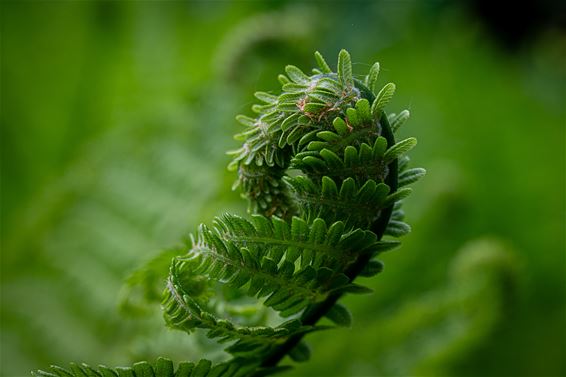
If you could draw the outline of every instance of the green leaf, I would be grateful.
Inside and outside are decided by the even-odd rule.
[[[343,161],[339,158],[337,154],[327,149],[321,149],[320,154],[331,169],[338,169],[343,168]]]
[[[324,73],[331,73],[332,71],[326,62],[323,56],[317,51],[315,53],[315,58],[319,67],[323,74]]]
[[[349,284],[349,285],[345,287],[340,289],[340,291],[347,293],[358,294],[370,294],[374,292],[373,289],[369,288],[370,287],[363,286],[356,284]]]
[[[189,377],[192,375],[192,371],[194,370],[195,365],[194,363],[186,362],[181,362],[178,366],[177,370],[175,373],[175,377]]]
[[[380,65],[377,61],[376,63],[374,63],[369,72],[367,83],[368,88],[374,93],[378,92],[377,91],[377,81],[380,70]]]
[[[173,363],[171,360],[164,358],[161,357],[157,359],[155,370],[156,377],[173,376],[174,376],[174,368]]]
[[[136,377],[133,369],[128,367],[117,367],[115,369],[118,375],[118,377]]]
[[[341,139],[341,137],[337,134],[333,132],[329,131],[321,131],[317,133],[316,136],[321,139],[328,142],[337,141]]]
[[[291,80],[292,81],[298,84],[308,84],[310,80],[308,76],[305,73],[295,66],[291,65],[287,65],[289,66],[286,66],[285,70],[287,74]]]
[[[318,90],[313,92],[308,93],[308,98],[312,101],[331,106],[339,100],[339,97],[333,93],[329,93],[325,91]]]
[[[364,267],[364,268],[360,274],[360,276],[367,277],[372,277],[376,275],[381,272],[382,272],[383,268],[383,263],[377,260],[370,260]]]
[[[152,367],[148,362],[144,361],[133,364],[133,369],[136,377],[155,377],[154,371]]]
[[[373,151],[373,157],[377,159],[381,159],[384,154],[387,148],[387,141],[384,137],[380,136],[376,140],[372,149]]]
[[[375,119],[379,120],[384,109],[391,99],[393,97],[396,87],[394,83],[387,83],[381,90],[377,95],[371,107],[371,113]]]
[[[199,361],[199,362],[196,366],[191,375],[191,377],[206,377],[211,368],[212,362],[209,360],[203,359]]]
[[[402,112],[395,116],[389,121],[390,125],[392,131],[395,132],[408,120],[410,116],[410,112],[407,110],[403,110]]]
[[[82,367],[75,363],[70,363],[71,373],[76,376],[79,377],[88,377],[88,372],[87,374],[86,368]],[[149,376],[152,377],[154,376]]]
[[[116,377],[118,376],[117,373],[110,368],[107,367],[103,365],[101,365],[100,367],[99,365],[99,370],[102,376],[105,377]]]
[[[313,141],[308,144],[307,149],[313,151],[317,151],[322,149],[327,145],[325,142],[317,141]]]
[[[289,353],[289,355],[292,359],[293,360],[297,362],[304,362],[309,360],[310,358],[311,353],[310,348],[304,341],[300,341]]]
[[[360,121],[365,123],[366,122],[370,122],[372,119],[370,105],[368,100],[364,98],[359,100],[358,100],[356,104],[356,108]]]
[[[403,140],[397,143],[386,151],[383,157],[384,163],[388,163],[398,158],[413,148],[417,143],[416,138],[412,137]]]
[[[283,85],[290,83],[289,77],[288,79],[284,74],[280,74],[279,76],[278,74],[278,81]]]
[[[349,89],[353,88],[354,84],[352,71],[352,67],[350,55],[345,49],[340,51],[338,61],[338,77],[340,82],[344,88]]]
[[[51,366],[52,371],[58,376],[65,377],[74,377],[74,374],[61,367],[57,366]]]
[[[277,100],[278,99],[277,96],[264,92],[259,91],[253,94],[258,99],[266,103],[271,104],[275,103]]]
[[[333,124],[334,127],[337,132],[341,135],[346,135],[348,132],[349,128],[342,118],[338,117],[334,119]]]
[[[382,204],[386,207],[393,205],[394,203],[403,199],[407,197],[412,192],[411,188],[404,187],[389,195],[386,199],[384,204]]]
[[[48,372],[41,370],[37,370],[39,371],[33,371],[31,372],[33,376],[38,377],[57,377],[59,376],[53,373]]]
[[[426,170],[422,168],[413,168],[403,171],[399,176],[398,184],[400,188],[401,187],[406,186],[413,183],[417,181],[426,174]]]
[[[337,325],[345,327],[350,327],[352,323],[352,316],[350,311],[344,306],[341,304],[337,303],[324,315]]]
[[[347,108],[346,111],[348,122],[354,127],[358,127],[362,124],[361,123],[356,110],[353,108]]]
[[[407,224],[403,222],[399,221],[395,221],[393,220],[391,221],[390,221],[385,231],[385,235],[390,235],[395,237],[399,237],[403,236],[407,234],[411,231],[411,227]]]
[[[399,247],[402,244],[398,241],[394,240],[386,240],[388,241],[381,240],[376,243],[373,248],[374,251],[379,253],[389,251]]]

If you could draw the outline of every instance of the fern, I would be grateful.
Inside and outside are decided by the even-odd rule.
[[[398,241],[381,239],[384,235],[401,236],[411,230],[402,220],[401,202],[412,190],[406,187],[424,175],[424,169],[408,169],[408,159],[405,155],[416,143],[416,139],[408,138],[396,143],[393,133],[408,117],[408,111],[384,117],[384,109],[394,93],[395,84],[388,84],[377,92],[378,64],[374,64],[364,84],[353,76],[350,55],[343,49],[338,58],[337,73],[333,73],[320,53],[314,54],[319,66],[310,76],[291,64],[279,78],[283,92],[278,95],[258,91],[255,96],[263,103],[252,106],[257,117],[238,116],[237,120],[246,128],[235,138],[243,142],[242,147],[230,153],[234,158],[228,167],[239,174],[235,184],[248,201],[251,219],[228,214],[215,219],[211,228],[203,224],[183,249],[164,255],[173,255],[162,302],[165,321],[170,327],[190,333],[201,328],[209,338],[230,343],[225,350],[233,358],[214,367],[210,361],[202,360],[197,364],[181,363],[175,372],[171,361],[160,358],[154,366],[146,362],[138,363],[131,368],[97,368],[73,364],[69,370],[53,366],[50,372],[33,372],[38,376],[258,376],[280,371],[279,362],[287,355],[296,361],[307,361],[310,351],[303,339],[309,332],[330,328],[317,323],[325,316],[338,326],[350,326],[352,314],[337,301],[346,293],[367,293],[372,291],[353,282],[357,276],[373,276],[383,269],[376,256],[399,245]],[[247,310],[263,312],[258,318],[271,318],[270,324],[243,320],[239,314]],[[263,307],[249,304],[258,300]]]

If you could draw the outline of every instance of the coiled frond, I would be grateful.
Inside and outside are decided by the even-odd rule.
[[[349,323],[347,310],[334,302],[345,291],[362,292],[368,291],[352,282],[356,275],[371,276],[381,271],[382,263],[372,259],[380,252],[399,246],[399,241],[379,240],[383,234],[399,236],[409,233],[410,227],[402,221],[401,201],[412,191],[406,186],[424,175],[424,169],[408,169],[408,158],[404,155],[416,145],[416,139],[408,138],[396,143],[388,119],[393,120],[396,130],[409,116],[408,110],[390,117],[384,116],[384,109],[394,93],[396,85],[389,83],[379,90],[376,83],[380,64],[373,65],[365,84],[353,77],[350,56],[345,50],[339,53],[337,73],[333,73],[320,53],[314,54],[319,66],[311,76],[292,64],[285,67],[285,75],[278,76],[283,88],[280,95],[262,92],[255,93],[261,103],[253,106],[255,117],[241,115],[236,118],[246,129],[235,137],[243,146],[229,153],[234,157],[229,167],[239,173],[235,185],[250,204],[251,221],[231,214],[217,218],[212,229],[202,224],[184,256],[177,257],[172,267],[166,301],[166,319],[175,318],[175,327],[190,331],[192,327],[207,327],[202,322],[203,305],[211,305],[211,300],[205,297],[199,305],[188,296],[181,300],[195,313],[183,319],[180,312],[167,309],[176,289],[174,276],[190,279],[204,278],[211,282],[239,290],[248,296],[263,300],[263,304],[285,317],[302,313],[299,322],[308,327],[315,308],[327,305],[324,314],[341,324]],[[279,341],[276,327],[261,330]],[[290,338],[299,339],[302,334],[294,334]],[[290,334],[279,331],[283,338]]]
[[[162,303],[166,323],[172,328],[190,333],[199,328],[210,338],[229,343],[225,349],[234,359],[225,365],[228,372],[234,363],[242,365],[241,375],[257,375],[272,370],[284,356],[288,355],[296,361],[306,361],[310,351],[302,339],[306,333],[326,328],[316,324],[324,315],[339,326],[349,326],[352,317],[349,311],[337,302],[344,293],[369,293],[370,289],[353,283],[357,276],[372,276],[380,272],[384,266],[374,258],[382,252],[399,246],[398,240],[381,240],[384,235],[399,236],[409,233],[410,227],[403,222],[402,200],[412,192],[407,186],[425,174],[424,168],[409,169],[406,153],[416,145],[416,138],[409,138],[396,142],[393,133],[408,117],[408,111],[386,117],[384,110],[394,93],[395,85],[390,83],[378,90],[377,83],[380,64],[374,64],[364,82],[354,78],[349,54],[343,49],[338,56],[337,73],[333,72],[320,53],[315,53],[318,68],[310,75],[289,64],[279,79],[283,89],[279,95],[259,91],[255,96],[262,103],[252,106],[255,117],[241,115],[236,118],[245,128],[236,138],[243,146],[229,153],[233,159],[228,167],[239,175],[234,185],[248,201],[251,219],[229,214],[216,218],[212,227],[201,225],[191,240],[172,261]],[[225,309],[254,302],[271,314],[269,323],[242,322],[238,315]]]

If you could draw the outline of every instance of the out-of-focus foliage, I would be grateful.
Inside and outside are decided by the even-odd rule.
[[[177,361],[206,357],[223,358],[203,337],[192,340],[165,329],[157,306],[146,316],[121,317],[116,304],[125,277],[161,250],[171,247],[199,222],[225,212],[245,212],[238,197],[229,190],[234,176],[224,170],[228,159],[223,152],[235,146],[231,136],[238,126],[232,117],[250,107],[252,91],[279,86],[273,79],[289,61],[302,68],[311,67],[311,51],[319,50],[329,57],[346,47],[359,62],[380,60],[382,80],[394,78],[398,88],[391,109],[411,104],[411,130],[421,141],[414,157],[429,173],[406,205],[407,218],[414,228],[402,248],[385,256],[386,270],[373,284],[373,296],[346,298],[355,318],[352,328],[312,335],[313,358],[288,375],[566,375],[565,248],[565,106],[564,31],[547,27],[532,43],[511,54],[503,52],[472,15],[450,3],[384,2],[323,3],[195,2],[14,2],[1,3],[1,111],[2,225],[0,373],[6,376],[28,375],[30,370],[75,361],[121,365],[165,355]]]

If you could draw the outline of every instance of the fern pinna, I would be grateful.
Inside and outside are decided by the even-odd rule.
[[[401,200],[412,191],[406,187],[426,173],[422,168],[408,168],[408,158],[404,155],[417,143],[413,137],[395,143],[394,134],[409,116],[409,111],[386,115],[384,109],[394,93],[395,85],[390,83],[378,90],[379,63],[375,63],[363,81],[354,78],[349,53],[343,50],[339,53],[337,73],[333,72],[320,53],[315,53],[318,66],[310,76],[294,66],[286,66],[286,75],[279,76],[283,91],[278,95],[262,92],[254,94],[262,103],[252,106],[256,118],[241,115],[236,118],[246,129],[235,138],[243,142],[242,147],[229,153],[234,157],[228,168],[238,171],[236,185],[249,203],[250,219],[228,214],[216,219],[212,227],[202,225],[181,254],[172,260],[162,302],[165,321],[170,327],[191,333],[197,329],[204,330],[209,338],[228,343],[226,350],[233,358],[216,366],[206,359],[196,363],[180,363],[175,371],[171,360],[159,359],[154,366],[144,361],[125,368],[112,368],[72,364],[69,370],[53,366],[50,371],[33,372],[38,376],[127,376],[131,377],[152,376],[253,376],[266,375],[287,368],[277,365],[287,355],[297,362],[308,359],[309,349],[302,339],[307,333],[332,327],[317,324],[325,316],[338,326],[349,325],[351,318],[349,311],[337,302],[344,293],[368,293],[369,289],[353,282],[357,276],[372,276],[382,271],[382,264],[374,257],[399,245],[399,241],[381,239],[385,235],[400,237],[411,229],[402,220]]]

